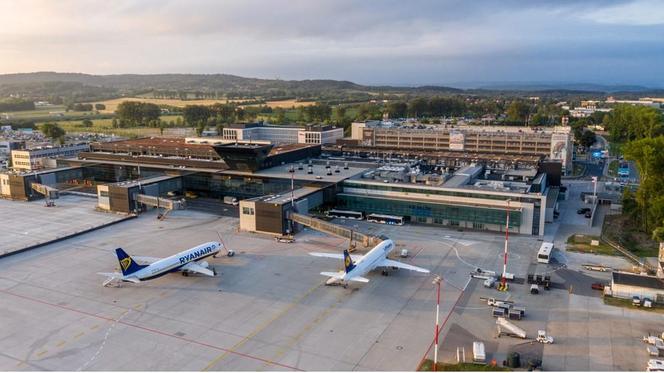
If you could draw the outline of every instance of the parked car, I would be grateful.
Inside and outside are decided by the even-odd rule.
[[[583,214],[587,212],[591,211],[591,209],[586,207],[582,208],[581,208],[577,210],[577,214]]]
[[[636,306],[640,306],[641,304],[641,300],[639,296],[633,296],[632,299],[632,305]]]
[[[604,290],[605,286],[603,283],[594,283],[591,285],[592,289],[597,290]]]
[[[584,218],[590,218],[592,217],[592,213],[591,211],[587,211],[584,216],[586,217]]]

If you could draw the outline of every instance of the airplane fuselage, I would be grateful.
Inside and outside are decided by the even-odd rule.
[[[351,278],[357,276],[363,277],[362,276],[376,268],[382,260],[386,258],[395,246],[394,242],[389,239],[382,242],[371,250],[355,263],[355,267],[350,271],[344,274],[342,281],[347,281]]]
[[[223,246],[220,242],[208,242],[190,249],[157,261],[129,275],[123,276],[122,281],[131,281],[127,278],[135,278],[139,280],[147,280],[162,276],[170,272],[181,270],[185,266],[191,262],[196,262],[208,257],[218,254]]]

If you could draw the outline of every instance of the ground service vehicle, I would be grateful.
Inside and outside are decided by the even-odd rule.
[[[551,255],[554,248],[554,247],[553,243],[549,242],[543,242],[538,252],[537,257],[537,262],[539,263],[543,263],[547,264],[550,263]]]
[[[553,344],[554,340],[553,337],[547,335],[545,330],[538,330],[538,335],[536,339],[537,342],[545,344]]]
[[[223,199],[223,203],[229,205],[237,206],[239,203],[237,198],[235,197],[229,196],[225,196]]]
[[[479,342],[475,341],[477,342],[473,342],[473,361],[483,363],[487,360],[486,359],[485,347],[483,342]]]
[[[527,337],[525,330],[508,321],[508,320],[500,316],[496,321],[498,329],[498,336],[505,335],[511,336],[519,338],[526,339]]]

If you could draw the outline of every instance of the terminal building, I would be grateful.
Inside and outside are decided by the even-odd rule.
[[[291,216],[294,212],[307,215],[314,207],[320,212],[332,209],[350,210],[363,215],[376,214],[399,216],[408,223],[437,225],[474,230],[504,231],[506,214],[510,216],[510,232],[539,236],[543,236],[545,222],[551,221],[560,183],[561,164],[542,162],[535,167],[498,169],[485,162],[467,158],[465,166],[439,166],[417,158],[388,159],[332,156],[324,151],[321,144],[298,143],[275,145],[266,142],[214,139],[201,140],[180,138],[146,138],[91,144],[89,151],[80,152],[77,158],[58,159],[58,169],[26,173],[19,172],[0,174],[3,198],[29,200],[41,197],[29,184],[38,183],[53,187],[63,192],[71,191],[84,192],[98,198],[100,209],[124,213],[139,213],[149,207],[158,207],[163,199],[191,198],[191,207],[207,205],[206,212],[221,208],[222,198],[230,196],[240,200],[239,218],[242,229],[280,235],[295,232],[298,228]]]
[[[239,141],[267,141],[277,144],[290,144],[294,143],[309,144],[332,144],[344,136],[343,129],[332,126],[320,125],[310,125],[303,127],[296,126],[268,125],[261,123],[250,123],[246,124],[232,124],[223,129],[222,140]]]

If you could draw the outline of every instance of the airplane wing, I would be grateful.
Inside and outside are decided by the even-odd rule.
[[[344,259],[344,255],[342,254],[328,253],[314,252],[310,252],[309,255],[319,257],[323,257],[337,259],[342,260]],[[353,261],[357,261],[363,257],[360,255],[350,255]]]
[[[385,259],[380,262],[379,262],[377,266],[382,267],[394,267],[399,268],[425,273],[430,273],[430,271],[424,268],[411,265],[407,264],[397,261],[388,259]]]
[[[153,263],[157,261],[163,259],[161,258],[152,257],[140,256],[132,256],[132,259],[136,261],[138,264],[143,265],[148,265]]]
[[[348,281],[352,281],[359,282],[368,283],[369,281],[369,279],[359,276],[355,276],[350,278],[349,277]]]
[[[185,270],[189,272],[193,272],[213,277],[215,276],[215,272],[211,270],[193,262],[189,262],[189,263],[181,267],[180,270]]]

